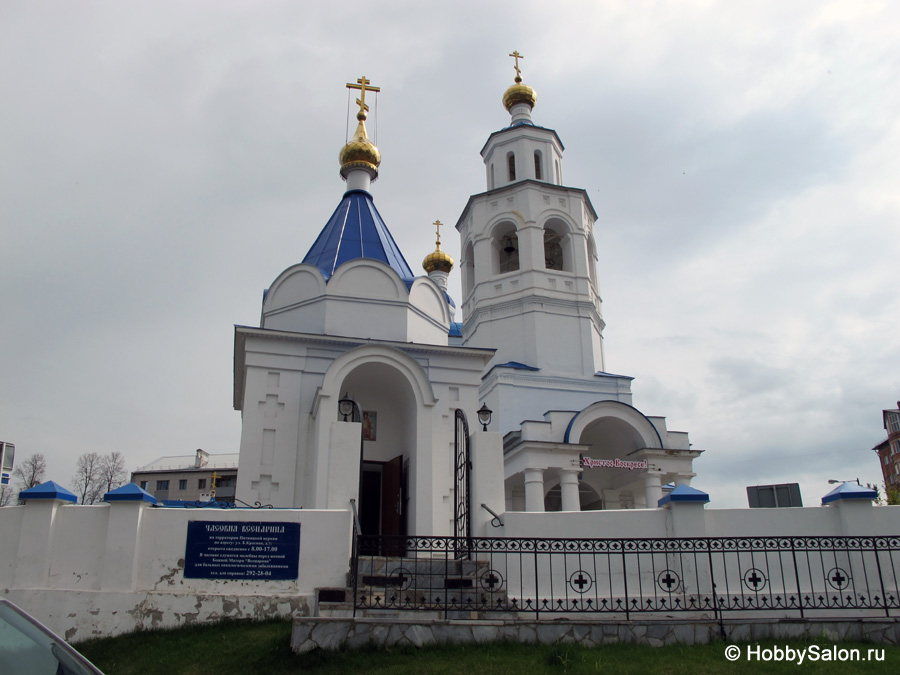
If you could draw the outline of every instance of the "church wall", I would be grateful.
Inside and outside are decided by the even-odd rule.
[[[97,635],[108,636],[143,628],[170,627],[227,618],[266,618],[278,615],[304,616],[313,613],[315,588],[345,586],[350,547],[351,521],[350,511],[243,509],[159,509],[142,502],[116,502],[89,506],[65,504],[54,500],[32,500],[23,505],[0,509],[0,532],[5,536],[0,551],[0,592],[68,640],[83,640]],[[282,581],[200,579],[184,578],[188,521],[194,520],[222,522],[300,523],[298,579]]]
[[[261,328],[294,332],[431,344],[446,344],[450,318],[446,301],[437,285],[426,277],[416,279],[409,291],[396,272],[384,263],[369,259],[358,259],[342,265],[326,283],[320,270],[310,265],[300,264],[287,269],[272,284],[263,303]]]
[[[431,344],[446,345],[448,341],[448,334],[450,323],[450,314],[449,307],[441,289],[433,280],[427,277],[420,277],[414,281],[409,293],[408,326],[408,341],[419,344]]]
[[[306,303],[263,315],[261,327],[274,330],[295,331],[300,331],[318,334],[325,334],[326,326],[325,320],[326,312],[326,303],[324,297]]]
[[[304,370],[306,350],[302,344],[249,338],[246,342],[241,442],[236,497],[249,503],[259,500],[278,507],[294,507],[301,496],[294,494],[294,481],[284,478],[295,475],[298,463],[305,463],[304,453],[298,446],[300,438],[306,437],[301,414],[301,392],[306,384]]]
[[[329,298],[326,317],[325,334],[346,337],[355,337],[403,342],[407,342],[408,328],[407,304],[380,300],[353,298]]]
[[[540,377],[540,373],[524,373],[512,370],[505,370],[495,377],[486,379],[481,391],[482,398],[494,412],[494,421],[490,429],[504,433],[517,429],[524,420],[541,420],[548,410],[568,410],[574,413],[597,401],[614,400],[631,405],[631,390],[619,390],[615,381],[609,382],[602,378],[578,382],[564,377]]]

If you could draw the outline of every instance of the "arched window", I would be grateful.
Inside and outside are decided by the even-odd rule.
[[[516,181],[516,171],[515,158],[514,153],[508,153],[507,157],[508,171],[508,178],[510,182]]]
[[[490,190],[494,189],[495,184],[494,169],[494,165],[495,164],[491,163],[490,168],[489,182],[488,189]]]
[[[475,284],[475,274],[474,251],[473,245],[470,241],[465,248],[461,263],[463,289],[463,295],[464,301],[473,292]]]
[[[589,235],[587,242],[588,252],[588,258],[589,274],[596,294],[598,291],[598,285],[596,265],[598,259],[595,241],[592,235]]]
[[[534,153],[534,158],[535,178],[538,180],[542,180],[542,159],[541,152],[537,149]]]

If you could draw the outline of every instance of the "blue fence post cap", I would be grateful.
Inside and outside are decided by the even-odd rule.
[[[57,500],[77,503],[77,496],[70,491],[52,481],[46,481],[46,482],[28,489],[19,492],[19,500]]]
[[[658,500],[657,506],[661,507],[671,503],[697,503],[704,504],[710,501],[708,493],[702,491],[684,484],[675,487],[671,492]]]
[[[129,483],[106,493],[103,498],[105,502],[146,502],[155,505],[158,500],[152,495],[134,483]]]
[[[873,500],[877,499],[877,491],[870,488],[861,486],[856,483],[844,482],[824,496],[821,501],[823,506],[841,500]]]

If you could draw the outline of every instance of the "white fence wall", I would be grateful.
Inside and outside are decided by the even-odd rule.
[[[0,592],[70,641],[112,635],[140,628],[174,626],[225,618],[312,615],[316,588],[346,586],[351,540],[351,514],[348,510],[194,509],[155,508],[143,502],[113,502],[95,506],[76,506],[57,500],[33,500],[19,506],[0,508]],[[231,522],[300,523],[298,579],[288,581],[184,579],[187,527],[190,520]]]
[[[486,536],[509,537],[584,538],[727,537],[781,536],[900,536],[900,506],[876,506],[869,500],[844,500],[820,507],[761,509],[711,509],[698,503],[673,503],[664,508],[578,512],[508,512],[503,515],[504,526],[497,528],[487,527]]]
[[[314,615],[316,588],[346,587],[351,548],[352,516],[348,510],[190,509],[155,508],[144,502],[113,502],[95,506],[77,506],[55,499],[34,499],[21,506],[0,508],[0,592],[68,639],[78,641],[94,636],[113,635],[141,628],[174,626],[226,618]],[[666,508],[620,511],[501,514],[505,525],[496,529],[483,523],[487,536],[545,538],[620,538],[802,536],[900,536],[900,507],[873,506],[870,500],[853,499],[814,508],[713,510],[698,503],[671,503]],[[194,579],[184,578],[188,522],[194,520],[230,522],[300,523],[298,578],[284,581]],[[596,584],[616,585],[599,574]],[[562,569],[568,579],[567,562]]]

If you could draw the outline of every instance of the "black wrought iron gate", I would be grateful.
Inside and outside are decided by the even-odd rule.
[[[454,513],[456,545],[456,558],[469,558],[469,548],[465,543],[471,538],[470,504],[470,476],[471,464],[469,450],[469,432],[465,413],[459,409],[455,409],[455,513]]]

